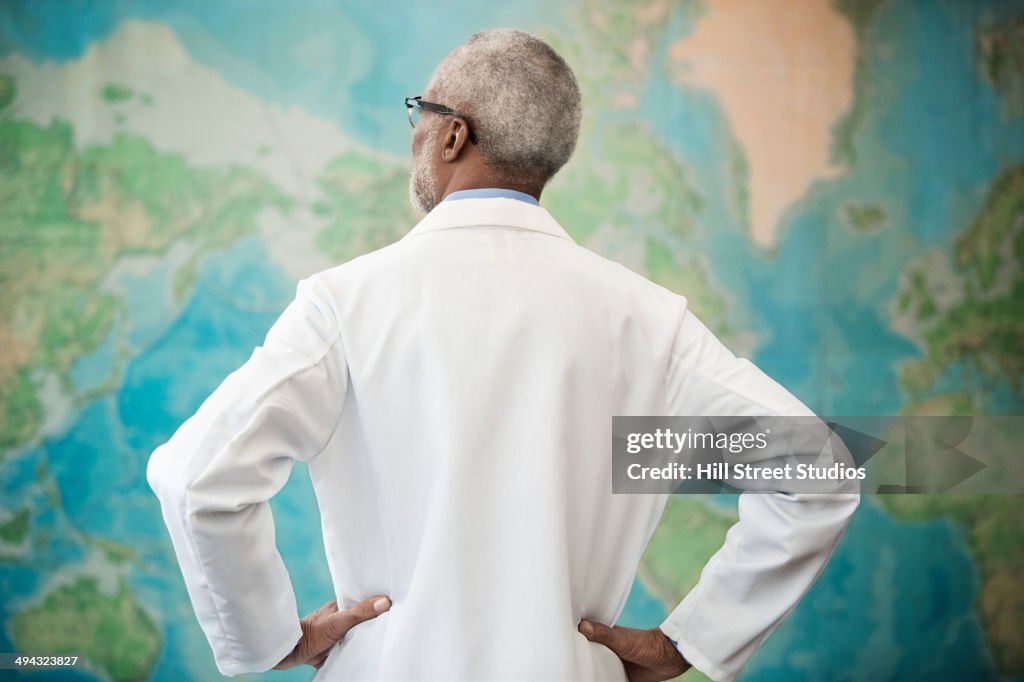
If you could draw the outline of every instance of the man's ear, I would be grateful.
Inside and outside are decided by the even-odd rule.
[[[468,140],[469,129],[464,120],[458,117],[451,117],[448,122],[442,133],[442,137],[441,160],[450,163],[458,160]]]

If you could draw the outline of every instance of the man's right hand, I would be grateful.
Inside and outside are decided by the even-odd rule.
[[[581,620],[578,630],[590,641],[602,644],[612,650],[623,662],[629,682],[659,682],[674,678],[686,672],[691,666],[663,632],[657,628],[646,630],[616,626],[612,627],[596,622]]]

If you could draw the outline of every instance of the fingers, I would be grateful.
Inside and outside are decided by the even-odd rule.
[[[325,661],[332,647],[343,638],[351,628],[360,623],[369,620],[390,609],[391,605],[390,599],[381,594],[362,601],[350,609],[340,610],[336,600],[329,601],[301,620],[302,636],[291,653],[274,668],[284,669],[308,663],[318,669]]]
[[[309,664],[313,667],[318,670],[322,667],[326,660],[331,650],[330,648],[319,655],[310,660]]]
[[[389,598],[383,595],[378,595],[364,600],[349,609],[338,611],[327,616],[325,620],[325,628],[333,640],[337,641],[343,638],[348,631],[357,624],[370,620],[389,610],[391,606],[391,602]]]

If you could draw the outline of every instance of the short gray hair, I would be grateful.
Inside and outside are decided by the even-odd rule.
[[[512,29],[492,29],[476,33],[468,41],[451,52],[435,69],[428,88],[439,102],[462,113],[479,140],[479,149],[485,163],[513,182],[544,185],[569,159],[575,148],[581,120],[581,96],[575,76],[563,58],[545,42],[525,32]]]

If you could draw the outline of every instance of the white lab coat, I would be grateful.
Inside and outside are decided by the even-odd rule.
[[[307,462],[316,494],[335,595],[343,608],[377,593],[391,595],[391,612],[355,627],[332,652],[317,679],[558,680],[625,679],[618,657],[576,632],[581,617],[614,624],[623,608],[643,552],[668,499],[661,494],[611,494],[612,415],[811,414],[804,405],[747,361],[735,357],[688,311],[685,298],[577,245],[544,208],[520,201],[495,197],[442,202],[399,242],[299,282],[297,295],[247,362],[230,376],[151,458],[147,478],[159,497],[192,603],[222,673],[229,675],[266,670],[286,656],[301,635],[290,577],[278,553],[268,500],[286,483],[294,460]],[[834,495],[743,494],[739,519],[691,592],[661,626],[696,667],[715,679],[731,679],[811,584],[824,565],[858,501],[855,483]]]

